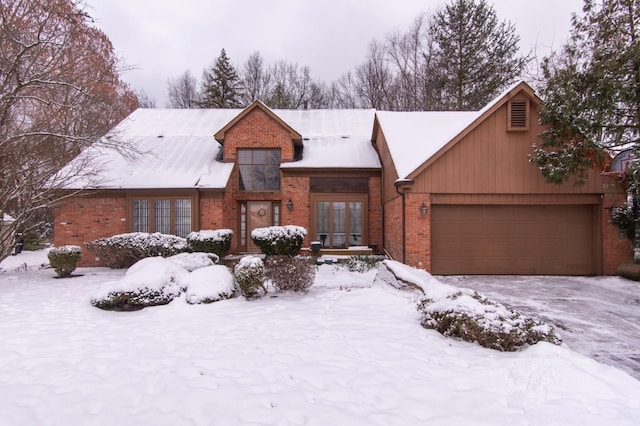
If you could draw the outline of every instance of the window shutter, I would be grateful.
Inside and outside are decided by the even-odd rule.
[[[529,130],[529,100],[510,100],[508,110],[509,115],[508,120],[508,130]]]

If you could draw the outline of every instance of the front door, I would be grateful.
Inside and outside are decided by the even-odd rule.
[[[251,238],[252,229],[272,226],[273,221],[271,216],[272,208],[272,203],[267,201],[251,201],[247,203],[247,251],[252,253],[256,252],[260,252],[260,250],[253,242]]]

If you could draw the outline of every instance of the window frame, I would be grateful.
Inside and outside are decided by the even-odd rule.
[[[183,237],[187,236],[189,232],[199,229],[199,225],[197,220],[198,214],[198,205],[199,201],[197,195],[190,193],[177,193],[169,192],[155,193],[142,192],[127,194],[127,228],[129,232],[144,232],[153,233],[162,231],[156,231],[155,222],[156,222],[155,209],[155,201],[169,201],[169,234],[173,235],[177,235],[178,228],[176,210],[176,201],[181,200],[186,200],[190,201],[190,213],[189,217],[190,223],[189,231]],[[148,231],[135,231],[134,225],[135,201],[148,201]]]
[[[236,160],[238,177],[237,188],[239,192],[267,192],[280,191],[282,186],[282,175],[280,170],[280,166],[282,161],[282,154],[280,148],[237,148],[236,156]],[[255,180],[253,177],[256,169],[261,170],[266,177],[268,174],[269,165],[273,167],[273,171],[277,170],[277,188],[269,188],[269,179],[265,177],[265,188],[256,189]],[[243,171],[246,167],[250,167],[251,171],[250,188],[246,188],[246,185],[242,179]],[[254,162],[255,155],[265,151],[265,163],[258,163]],[[278,159],[277,163],[268,162],[270,152],[277,152]],[[244,157],[243,153],[251,152],[251,162],[242,162]]]
[[[329,234],[328,243],[322,248],[331,249],[340,249],[333,246],[331,237],[333,226],[332,220],[333,214],[332,204],[338,202],[345,203],[345,212],[344,210],[345,220],[344,224],[345,230],[345,237],[344,250],[352,246],[368,246],[368,194],[356,193],[326,194],[321,193],[311,194],[311,229],[310,236],[313,241],[321,241],[315,237],[318,235],[317,228],[317,203],[322,202],[330,202],[329,213]],[[361,225],[361,239],[362,243],[357,245],[350,245],[350,239],[348,236],[350,228],[350,221],[349,204],[353,202],[358,202],[362,203],[362,209],[360,217]]]

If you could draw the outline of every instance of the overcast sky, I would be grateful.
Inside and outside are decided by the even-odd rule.
[[[96,25],[109,36],[117,53],[131,69],[122,76],[135,90],[144,90],[161,107],[165,106],[167,79],[189,70],[199,80],[204,69],[214,62],[223,47],[235,66],[241,66],[252,52],[259,51],[268,64],[280,59],[309,66],[314,79],[329,83],[364,61],[369,41],[382,38],[393,30],[404,31],[422,11],[429,12],[445,4],[444,0],[178,0],[87,0],[90,15],[95,19]],[[495,7],[499,18],[513,22],[521,39],[520,48],[525,51],[535,49],[540,57],[548,54],[551,48],[558,49],[569,33],[571,12],[581,13],[582,0],[489,0]]]

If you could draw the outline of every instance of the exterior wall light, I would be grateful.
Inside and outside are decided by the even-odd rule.
[[[289,199],[286,205],[288,210],[292,211],[293,209],[293,203],[291,199]]]
[[[428,209],[428,208],[423,201],[423,203],[419,208],[421,216],[426,216]]]

